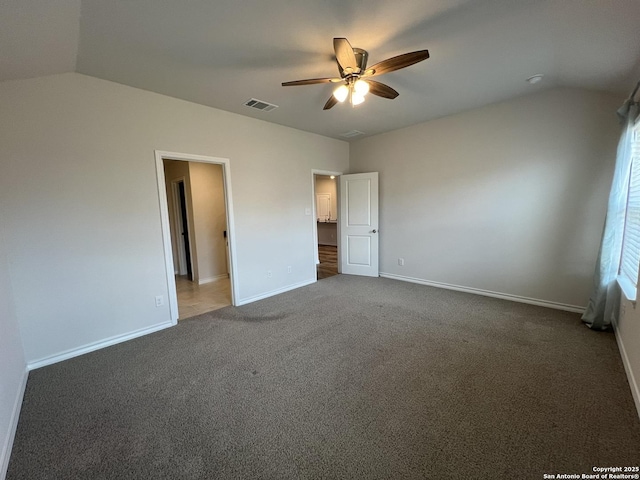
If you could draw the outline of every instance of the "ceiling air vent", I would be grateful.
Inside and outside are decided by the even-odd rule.
[[[246,102],[245,105],[246,106],[259,110],[266,112],[272,111],[279,106],[272,104],[267,102],[252,98]]]
[[[364,132],[363,132],[356,130],[352,130],[341,134],[339,135],[346,138],[352,138],[357,136],[364,135]]]

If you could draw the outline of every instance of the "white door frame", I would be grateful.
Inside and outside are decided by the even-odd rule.
[[[312,192],[312,217],[313,239],[313,247],[314,269],[316,273],[316,282],[317,280],[317,264],[319,263],[318,242],[317,223],[316,200],[316,194],[315,175],[333,175],[337,177],[345,174],[343,172],[313,169],[311,172]],[[338,259],[341,257],[339,257],[341,245],[340,236],[340,223],[338,220],[337,225],[337,237]],[[340,205],[339,182],[336,182],[337,196],[337,215],[340,216]],[[340,274],[340,262],[338,262],[338,271]]]
[[[207,156],[163,151],[155,150],[157,182],[161,217],[161,223],[168,291],[171,322],[176,325],[178,320],[178,307],[170,229],[163,160],[173,160],[216,164],[221,165],[223,171],[224,189],[226,208],[227,230],[227,240],[229,244],[229,252],[230,260],[229,271],[231,291],[231,301],[233,306],[237,305],[238,280],[236,275],[237,267],[235,252],[235,225],[233,211],[231,185],[230,160],[226,158],[212,157]]]

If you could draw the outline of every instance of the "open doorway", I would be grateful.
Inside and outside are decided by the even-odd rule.
[[[172,320],[174,322],[234,304],[234,261],[232,252],[233,228],[233,217],[230,202],[230,181],[228,169],[228,160],[163,152],[156,152],[156,159],[167,272]]]
[[[339,172],[322,172],[314,171],[313,177],[315,241],[316,265],[317,280],[328,278],[339,273],[338,263],[339,235],[339,219],[338,196]]]
[[[193,267],[191,253],[188,213],[187,191],[185,183],[186,177],[182,177],[178,179],[170,181],[170,190],[172,195],[167,197],[170,204],[173,199],[173,209],[174,213],[173,224],[171,227],[172,239],[172,252],[176,269],[176,275],[185,276],[187,280],[193,281]],[[165,183],[169,182],[167,178],[167,166],[169,161],[164,160],[165,174]],[[165,186],[169,187],[169,183]]]

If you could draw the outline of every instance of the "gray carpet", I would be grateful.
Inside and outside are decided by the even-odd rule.
[[[590,331],[580,323],[579,315],[389,280],[336,276],[304,288],[239,308],[231,307],[180,322],[179,326],[35,371],[30,374],[7,479],[365,479],[542,479],[544,473],[590,473],[592,466],[637,465],[640,460],[640,426],[613,334]]]

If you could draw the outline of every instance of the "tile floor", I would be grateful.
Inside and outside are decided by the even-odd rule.
[[[176,276],[176,283],[178,302],[179,320],[181,320],[231,305],[231,301],[230,282],[229,278],[215,280],[215,281],[201,285],[195,283],[188,280],[186,276]]]

